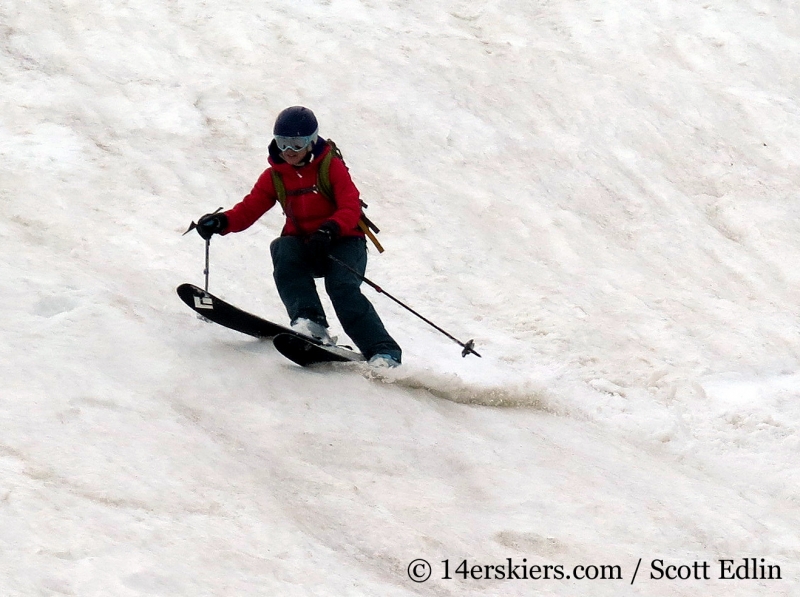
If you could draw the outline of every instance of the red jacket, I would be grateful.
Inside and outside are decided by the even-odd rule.
[[[279,173],[286,190],[286,221],[281,236],[305,236],[314,232],[326,221],[333,220],[339,225],[342,236],[365,236],[357,226],[361,213],[360,194],[353,182],[346,167],[341,159],[333,157],[330,166],[330,180],[334,193],[335,204],[324,197],[317,189],[317,176],[322,159],[331,149],[321,137],[312,149],[313,159],[309,162],[296,168],[281,160],[274,142],[270,145],[269,168],[262,173],[252,190],[243,200],[225,213],[228,218],[228,225],[223,234],[245,230],[277,203],[277,196],[273,183],[271,169]]]

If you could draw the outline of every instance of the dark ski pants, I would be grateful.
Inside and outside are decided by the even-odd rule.
[[[388,333],[373,306],[360,290],[361,280],[341,265],[331,261],[322,276],[315,272],[302,238],[284,235],[274,240],[270,247],[274,268],[273,276],[281,299],[292,322],[298,318],[307,318],[328,328],[327,320],[316,288],[315,277],[324,277],[324,283],[337,317],[344,330],[367,359],[378,353],[388,354],[401,361],[401,348]],[[367,256],[365,239],[357,237],[343,237],[332,243],[330,254],[348,265],[363,276],[366,269]]]

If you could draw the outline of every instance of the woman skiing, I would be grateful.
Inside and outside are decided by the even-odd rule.
[[[197,230],[201,237],[208,240],[214,233],[223,235],[247,229],[280,201],[287,217],[281,236],[273,241],[270,247],[274,270],[273,275],[279,295],[288,312],[293,329],[329,344],[334,344],[327,331],[328,323],[316,287],[315,278],[322,277],[336,314],[344,330],[371,364],[392,366],[400,365],[402,350],[386,330],[372,304],[360,291],[361,280],[348,267],[363,275],[366,269],[367,257],[365,236],[358,224],[361,217],[360,195],[343,161],[332,155],[328,177],[332,198],[325,197],[320,190],[320,166],[332,147],[318,135],[318,121],[310,109],[294,105],[278,114],[273,130],[274,138],[269,146],[269,168],[262,173],[252,190],[243,200],[228,211],[205,215],[198,220]]]

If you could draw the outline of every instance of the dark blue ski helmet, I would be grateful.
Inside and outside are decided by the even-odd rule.
[[[300,106],[294,106],[285,109],[279,114],[275,122],[273,131],[273,135],[277,137],[310,137],[315,136],[318,132],[318,125],[317,120],[314,114],[310,109]]]

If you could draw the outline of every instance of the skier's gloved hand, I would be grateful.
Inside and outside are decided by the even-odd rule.
[[[315,270],[319,272],[324,271],[328,263],[328,258],[332,242],[340,236],[340,227],[337,222],[330,220],[323,223],[308,239],[306,245]]]
[[[207,214],[203,216],[198,220],[197,229],[199,235],[206,240],[210,239],[213,234],[220,234],[228,227],[228,217],[223,213],[215,213],[213,214]]]

